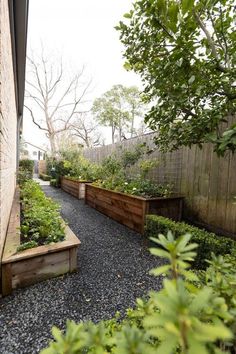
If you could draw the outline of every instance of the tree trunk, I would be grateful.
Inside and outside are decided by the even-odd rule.
[[[49,139],[50,143],[51,151],[52,156],[55,156],[56,152],[56,147],[55,136],[54,134],[50,134],[49,132]]]

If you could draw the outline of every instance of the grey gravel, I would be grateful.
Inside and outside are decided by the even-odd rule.
[[[158,290],[161,286],[161,280],[148,275],[148,271],[164,261],[150,255],[146,242],[142,236],[91,208],[73,197],[62,191],[49,186],[43,186],[44,192],[62,205],[62,217],[67,220],[71,228],[81,241],[81,245],[78,254],[78,272],[39,283],[24,289],[18,289],[11,295],[0,300],[0,354],[31,354],[39,353],[42,348],[46,347],[51,337],[51,328],[54,324],[63,330],[67,319],[72,319],[77,322],[83,320],[92,320],[96,322],[102,319],[109,319],[118,311],[124,314],[126,308],[134,306],[136,298],[144,296],[149,290],[154,289]]]

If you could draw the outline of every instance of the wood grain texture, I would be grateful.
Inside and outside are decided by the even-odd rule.
[[[19,235],[20,217],[19,193],[16,193],[14,200],[3,254],[1,272],[1,279],[2,295],[5,296],[10,294],[14,288],[23,287],[54,277],[77,270],[77,251],[80,241],[68,226],[65,224],[65,240],[57,243],[37,247],[20,252],[17,252],[17,248],[20,243],[20,233]]]
[[[171,218],[175,220],[180,220],[182,212],[182,203],[183,197],[177,197],[177,196],[166,198],[154,198],[148,199],[109,190],[88,184],[86,184],[85,203],[96,209],[102,213],[117,221],[144,235],[145,216],[147,213],[151,213],[160,215]]]
[[[90,182],[72,180],[72,179],[64,177],[61,177],[61,186],[62,190],[75,197],[78,199],[84,199],[85,197],[85,183],[89,183]]]
[[[120,156],[124,150],[133,150],[139,144],[145,143],[149,148],[155,150],[147,157],[160,163],[153,170],[148,177],[157,183],[168,183],[173,184],[175,193],[185,196],[183,215],[184,219],[193,223],[207,228],[214,232],[224,235],[230,236],[236,239],[236,184],[235,180],[236,170],[236,154],[227,153],[223,158],[219,158],[214,151],[214,146],[211,144],[203,144],[201,149],[193,145],[191,148],[187,147],[183,147],[176,151],[170,152],[165,154],[158,151],[154,141],[156,133],[154,132],[120,142],[115,144],[94,148],[84,150],[84,156],[95,163],[101,163],[104,158],[115,152],[117,156]],[[236,123],[236,115],[227,118],[228,123],[225,123],[222,128],[230,127],[231,125]],[[129,173],[131,177],[139,172],[138,163],[137,166],[133,166]]]

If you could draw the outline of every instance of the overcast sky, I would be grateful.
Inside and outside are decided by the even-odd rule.
[[[122,46],[119,40],[119,34],[114,28],[122,18],[123,14],[131,8],[132,0],[30,0],[28,32],[28,49],[39,53],[42,42],[47,51],[62,54],[64,62],[71,67],[75,71],[85,64],[87,75],[93,78],[93,90],[91,94],[91,100],[96,98],[116,84],[122,84],[127,86],[136,85],[140,86],[140,78],[133,73],[126,72],[123,66],[124,61],[122,58]],[[30,142],[41,145],[46,141],[43,133],[38,128],[34,126],[30,119],[25,111],[24,124],[24,130],[23,134],[25,139]]]

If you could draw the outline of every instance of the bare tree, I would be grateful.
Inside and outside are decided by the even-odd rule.
[[[45,57],[43,50],[39,58],[35,59],[34,56],[28,57],[28,63],[29,71],[27,75],[26,86],[26,103],[25,107],[29,112],[33,122],[38,128],[44,131],[50,142],[51,151],[54,156],[57,149],[56,142],[56,136],[60,133],[69,129],[72,120],[74,115],[82,111],[78,108],[86,101],[83,101],[91,83],[91,80],[84,82],[84,68],[70,79],[67,79],[63,65],[61,60],[59,65]]]
[[[71,132],[73,136],[77,137],[83,143],[85,147],[92,147],[102,145],[102,136],[100,132],[98,130],[98,124],[95,124],[93,120],[90,118],[88,114],[84,113],[79,113],[81,114],[76,114],[74,122],[70,125]]]

